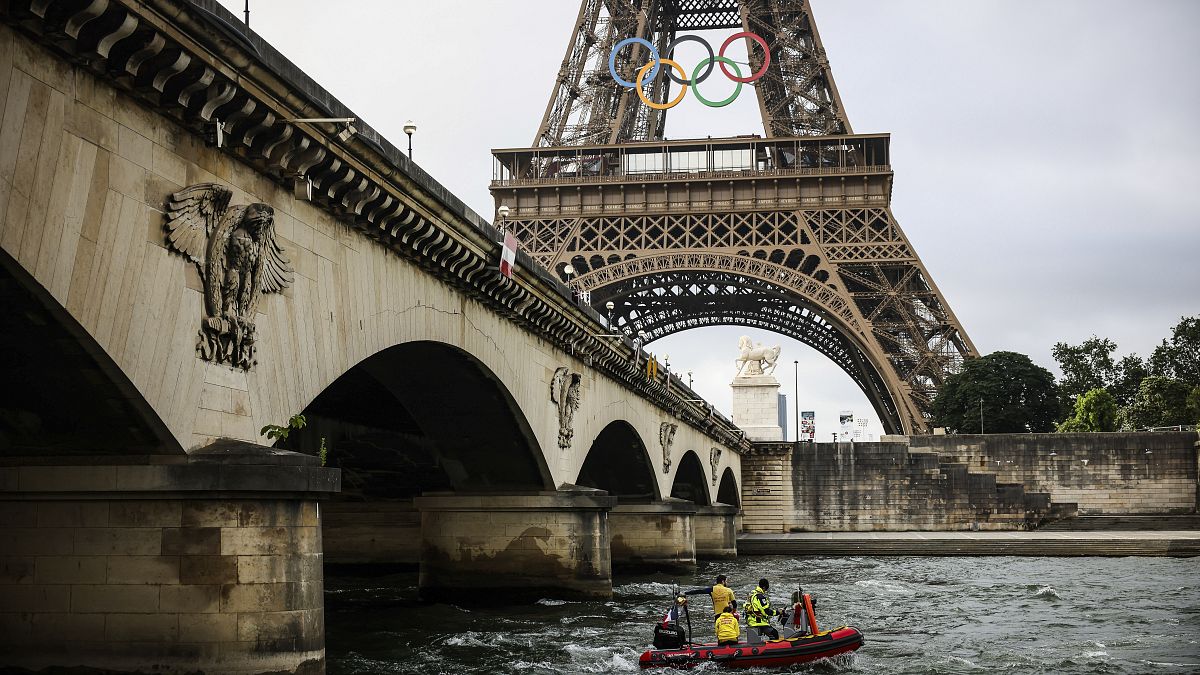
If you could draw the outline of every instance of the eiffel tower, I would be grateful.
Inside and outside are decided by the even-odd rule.
[[[891,212],[892,175],[888,134],[854,134],[841,102],[808,0],[584,0],[533,147],[494,150],[493,194],[498,212],[528,253],[584,297],[619,331],[653,340],[682,330],[711,325],[749,325],[785,334],[811,346],[837,363],[862,388],[889,433],[928,433],[931,404],[941,383],[977,352]],[[645,104],[634,89],[619,84],[610,73],[610,53],[625,38],[645,39],[663,57],[680,32],[732,29],[751,32],[767,42],[770,57],[754,85],[765,135],[667,141],[664,136],[666,110]],[[631,84],[651,58],[646,45],[635,43],[616,52],[614,71]],[[662,107],[674,96],[671,79],[661,74],[641,82],[646,99]],[[767,55],[751,37],[746,37],[750,71],[761,72]]]

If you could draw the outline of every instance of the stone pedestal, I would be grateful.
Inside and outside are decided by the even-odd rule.
[[[783,441],[783,429],[779,424],[779,382],[771,375],[737,376],[731,384],[733,391],[733,422],[746,433],[748,439],[756,441]]]
[[[617,570],[629,572],[644,571],[691,572],[696,564],[696,544],[693,518],[697,511],[696,505],[689,501],[669,498],[661,502],[642,504],[619,504],[609,513],[609,528],[613,565]]]
[[[712,506],[699,506],[693,518],[695,535],[696,558],[701,559],[729,559],[737,557],[737,518],[739,511],[738,507],[722,504],[716,504]]]
[[[317,499],[340,489],[340,471],[316,466],[314,457],[264,450],[259,453],[238,452],[186,457],[151,457],[157,464],[120,464],[101,461],[87,465],[7,465],[0,470],[0,670],[86,669],[90,672],[223,673],[321,673],[325,670],[321,525]]]
[[[604,491],[582,488],[553,492],[502,494],[431,493],[417,498],[414,503],[421,514],[420,596],[424,599],[445,602],[464,600],[478,603],[516,601],[544,598],[611,598],[611,564],[607,513],[617,502]]]

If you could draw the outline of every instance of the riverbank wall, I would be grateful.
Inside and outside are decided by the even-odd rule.
[[[1026,530],[1069,520],[1077,515],[1180,515],[1197,513],[1197,443],[1195,433],[1019,434],[943,436],[886,436],[881,443],[758,443],[743,463],[743,531],[752,533],[810,532]]]

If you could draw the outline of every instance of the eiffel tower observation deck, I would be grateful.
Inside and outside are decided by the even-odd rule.
[[[574,288],[618,330],[652,340],[684,330],[711,325],[742,325],[779,332],[809,345],[837,363],[867,395],[888,433],[928,433],[931,404],[942,382],[977,352],[891,211],[892,174],[889,134],[855,134],[844,111],[808,0],[646,0],[638,4],[584,0],[533,147],[494,150],[493,194],[497,211],[528,253]],[[674,46],[691,38],[679,33],[733,29],[744,35],[761,116],[763,135],[666,141],[664,134],[666,113],[694,73],[667,78]],[[643,87],[624,87],[614,75]],[[652,44],[662,63],[654,70]]]

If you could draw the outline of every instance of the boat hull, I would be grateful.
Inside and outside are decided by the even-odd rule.
[[[715,644],[693,645],[679,649],[650,650],[640,655],[639,664],[642,668],[672,667],[677,668],[689,668],[708,662],[714,662],[728,668],[775,667],[813,661],[853,651],[862,646],[864,640],[861,632],[852,627],[841,627],[829,631],[807,636],[758,644],[740,643],[736,645],[720,646]]]

